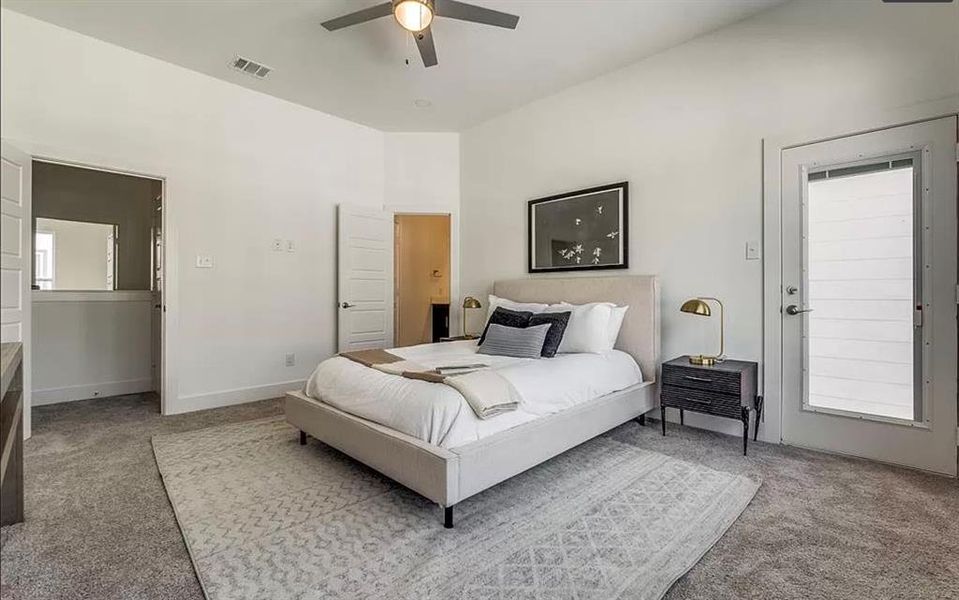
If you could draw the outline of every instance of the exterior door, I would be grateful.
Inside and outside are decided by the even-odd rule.
[[[781,305],[783,385],[782,435],[784,443],[862,457],[956,476],[957,468],[957,255],[956,118],[951,117],[787,149],[782,152],[782,260]]]
[[[338,335],[338,351],[391,347],[393,343],[393,212],[343,204],[338,207],[338,285],[337,289]]]
[[[0,219],[3,223],[0,238],[0,337],[2,342],[21,342],[23,361],[23,428],[25,437],[29,437],[31,429],[31,345],[30,310],[32,270],[31,179],[31,157],[2,141],[0,152],[0,189]]]

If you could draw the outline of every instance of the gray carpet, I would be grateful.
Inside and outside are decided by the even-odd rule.
[[[696,563],[738,517],[760,486],[756,481],[605,438],[593,440],[457,505],[457,529],[443,529],[438,506],[320,443],[299,446],[297,432],[279,417],[185,433],[157,436],[153,441],[159,468],[208,599],[322,600],[372,598],[384,600],[505,599],[548,600],[659,600],[672,583]]]
[[[958,599],[959,593],[959,486],[956,481],[892,467],[767,444],[750,444],[750,457],[742,458],[738,438],[673,425],[667,438],[662,438],[655,423],[643,428],[631,422],[607,434],[608,438],[725,471],[761,476],[763,484],[749,507],[699,563],[669,590],[666,599],[732,600],[737,599]],[[131,396],[43,407],[34,410],[34,437],[25,444],[26,461],[27,523],[1,529],[2,598],[179,599],[190,600],[203,598],[183,540],[156,468],[150,441],[152,436],[271,416],[280,412],[280,403],[273,401],[164,418],[159,417],[156,398]]]

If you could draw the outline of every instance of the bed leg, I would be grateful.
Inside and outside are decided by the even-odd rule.
[[[638,416],[635,420],[640,426],[645,426],[646,424],[646,419],[645,414],[643,414]]]
[[[453,506],[444,507],[444,528],[450,529],[454,527],[453,522]]]
[[[306,445],[307,440],[307,436],[306,432],[302,431],[299,431],[299,444],[302,445]]]

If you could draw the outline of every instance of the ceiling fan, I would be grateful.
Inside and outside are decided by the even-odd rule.
[[[477,6],[454,0],[391,0],[386,2],[324,22],[322,26],[328,30],[333,31],[366,22],[392,14],[400,26],[411,32],[415,40],[425,67],[436,66],[437,62],[436,52],[430,27],[434,17],[443,17],[511,29],[515,29],[519,20],[518,16]]]

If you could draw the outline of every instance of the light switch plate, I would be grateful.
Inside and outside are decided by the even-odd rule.
[[[746,260],[759,260],[761,257],[761,249],[759,241],[746,241]]]
[[[213,268],[214,264],[212,256],[204,255],[196,255],[196,268]]]

